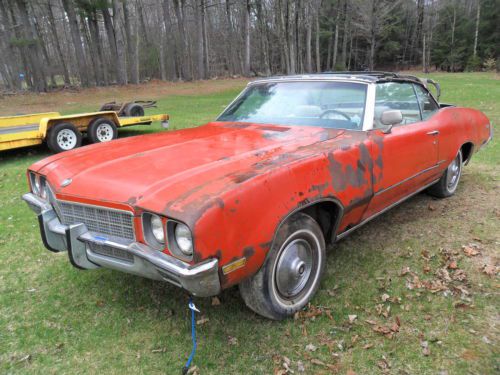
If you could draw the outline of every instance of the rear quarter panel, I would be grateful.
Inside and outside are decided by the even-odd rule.
[[[448,107],[440,110],[439,113],[428,120],[435,123],[440,132],[439,137],[439,160],[443,162],[443,167],[446,167],[453,159],[462,145],[468,142],[473,144],[473,152],[477,152],[484,143],[486,143],[490,135],[490,121],[483,113],[475,109],[458,107]]]

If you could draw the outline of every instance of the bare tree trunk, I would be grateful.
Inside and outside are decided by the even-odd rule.
[[[129,6],[125,0],[122,4],[123,8],[124,22],[126,38],[127,45],[128,59],[129,64],[128,65],[130,73],[130,83],[135,84],[139,84],[139,64],[138,41],[137,24],[136,17],[131,19],[129,8]],[[135,16],[137,13],[135,7],[136,6],[132,6]]]
[[[474,42],[473,51],[473,55],[474,57],[477,56],[478,35],[480,19],[480,0],[478,0],[477,5],[476,19],[475,26]]]
[[[312,20],[310,16],[312,12],[312,5],[309,1],[306,5],[306,61],[306,71],[309,73],[313,72],[312,71],[312,50],[311,46],[312,42]]]
[[[178,47],[174,33],[172,29],[172,20],[170,11],[169,0],[163,0],[162,6],[163,12],[163,19],[165,36],[164,38],[166,42],[167,46],[167,54],[170,53],[167,57],[171,64],[171,73],[170,75],[171,79],[177,79],[179,76],[177,72],[179,65],[179,54],[177,48]],[[173,40],[173,43],[169,42]]]
[[[185,22],[183,15],[184,0],[174,0],[174,9],[176,16],[177,20],[178,30],[181,40],[181,44],[180,53],[181,57],[180,66],[181,76],[183,79],[190,80],[192,79],[191,68],[191,60],[189,55],[188,46],[188,42],[186,33]]]
[[[455,36],[456,16],[456,6],[454,3],[453,10],[453,17],[451,35],[450,58],[451,56],[450,67],[451,72],[454,72],[455,68]]]
[[[203,50],[204,45],[203,32],[202,23],[201,8],[203,5],[203,0],[196,0],[195,7],[195,16],[196,22],[198,25],[196,32],[197,34],[196,40],[197,38],[197,75],[198,79],[204,79],[205,74],[204,71],[204,48]]]
[[[332,70],[335,71],[336,69],[337,62],[338,48],[338,44],[339,24],[339,18],[340,20],[339,13],[340,15],[338,3],[336,8],[335,27],[334,41],[333,48],[333,53]]]
[[[97,17],[97,13],[94,8],[92,12],[89,16],[88,22],[91,35],[92,43],[94,45],[97,56],[97,60],[100,65],[100,76],[97,78],[102,81],[100,84],[105,85],[109,85],[109,80],[108,65],[106,62],[106,58],[103,49],[102,44],[102,40],[100,36],[100,32]]]
[[[124,25],[123,8],[119,2],[124,0],[113,0],[113,26],[115,37],[116,44],[117,58],[118,58],[116,62],[117,68],[117,78],[118,84],[122,85],[126,85],[128,83],[127,66],[127,50],[123,33]]]
[[[69,22],[71,36],[73,44],[75,51],[80,82],[83,87],[88,87],[89,85],[88,72],[82,42],[79,25],[75,11],[75,5],[72,0],[62,0],[63,6],[68,18]]]
[[[346,65],[347,51],[347,44],[349,32],[349,20],[348,3],[349,2],[345,1],[344,6],[344,23],[343,30],[342,43],[341,64],[343,67],[343,69],[345,69],[347,64]]]
[[[209,57],[209,50],[208,37],[207,28],[206,11],[205,6],[206,8],[205,0],[201,0],[201,24],[203,44],[203,49],[204,69],[204,73],[203,78],[205,79],[210,76]]]
[[[425,33],[423,33],[422,50],[422,69],[424,73],[428,73],[428,70],[426,58],[426,37]]]
[[[64,84],[67,86],[71,85],[69,73],[61,48],[61,44],[57,32],[52,6],[50,0],[47,5],[48,15],[48,23],[52,36],[54,39],[54,43],[58,58],[63,70],[63,74]]]
[[[290,3],[287,3],[286,21],[287,27],[287,31],[285,35],[289,35],[289,48],[290,70],[290,74],[296,74],[296,56],[294,34],[295,29],[293,21],[294,18],[291,10],[292,7]]]
[[[371,17],[371,24],[370,43],[369,64],[369,70],[372,71],[374,70],[375,56],[376,34],[377,27],[376,10],[376,1],[372,0]]]
[[[43,66],[43,60],[39,48],[39,42],[37,42],[31,24],[25,0],[16,0],[24,30],[25,40],[29,41],[26,55],[27,61],[32,71],[34,88],[37,91],[47,91],[47,84],[45,78],[45,74]]]
[[[228,66],[229,74],[234,76],[235,72],[235,66],[233,62],[233,53],[234,55],[233,48],[233,30],[231,17],[231,13],[230,4],[229,0],[226,0],[225,3],[226,25],[226,36],[227,40],[226,43],[228,47],[225,52],[226,52],[226,62]]]
[[[36,34],[41,51],[46,62],[49,72],[48,72],[50,79],[52,88],[57,86],[55,79],[53,67],[50,60],[49,55],[44,37],[38,21],[38,18],[35,12],[33,4],[30,4],[33,15],[32,20],[33,18],[34,29],[35,27]]]
[[[117,66],[115,65],[118,58],[117,54],[116,43],[113,25],[111,16],[107,7],[101,9],[103,16],[106,33],[108,39],[110,55],[111,55],[111,60],[114,64],[111,64],[111,73],[112,77],[111,80],[117,80]]]
[[[251,11],[250,0],[246,0],[244,14],[244,20],[245,48],[245,53],[244,74],[247,76],[251,75],[250,74],[250,57],[251,59],[250,52],[251,54],[250,45],[250,15]]]
[[[315,45],[316,65],[316,72],[321,72],[321,65],[320,44],[320,29],[319,20],[320,8],[320,4],[318,4],[318,8],[315,13]]]

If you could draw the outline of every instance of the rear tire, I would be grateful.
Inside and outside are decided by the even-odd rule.
[[[125,114],[128,116],[135,117],[139,117],[144,116],[145,112],[143,107],[140,104],[134,103],[130,104],[129,104],[125,110]]]
[[[462,154],[461,149],[459,151],[442,176],[437,183],[428,188],[427,193],[435,197],[440,198],[444,198],[452,196],[455,193],[458,186],[461,175],[463,165]]]
[[[241,295],[247,306],[258,314],[273,320],[281,320],[292,316],[309,302],[319,287],[325,264],[325,241],[321,228],[315,220],[306,214],[298,213],[289,218],[279,229],[272,247],[269,252],[263,265],[256,274],[240,283],[239,287]]]
[[[117,127],[113,121],[103,117],[93,120],[88,127],[87,132],[88,137],[91,143],[97,143],[108,142],[113,140],[117,138],[118,134]]]
[[[50,128],[48,132],[47,139],[47,144],[50,150],[54,152],[54,153],[58,153],[74,149],[81,146],[82,142],[82,134],[73,124],[69,123],[59,123]]]

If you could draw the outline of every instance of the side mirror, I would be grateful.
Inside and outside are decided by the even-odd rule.
[[[399,110],[389,110],[383,112],[380,118],[381,123],[388,126],[387,128],[382,131],[386,134],[391,132],[393,126],[401,123],[403,120],[402,112]]]

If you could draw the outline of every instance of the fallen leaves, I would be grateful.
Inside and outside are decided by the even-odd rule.
[[[196,321],[197,326],[198,325],[202,325],[208,322],[209,322],[209,318],[208,318],[204,316],[201,317],[201,318]]]
[[[490,264],[485,264],[481,267],[481,271],[485,274],[489,276],[495,276],[498,272],[498,267],[495,266]]]
[[[309,319],[314,320],[315,318],[324,314],[325,315],[331,320],[333,320],[333,317],[331,313],[330,309],[325,308],[320,306],[315,306],[310,303],[309,303],[307,307],[307,309],[299,311],[294,314],[294,319],[296,320],[300,320],[298,319],[304,320]]]
[[[211,301],[211,305],[214,306],[219,306],[221,304],[220,300],[217,296],[213,296],[215,297],[212,297]]]
[[[480,254],[480,249],[479,245],[474,243],[471,243],[467,245],[463,245],[462,247],[464,254],[468,257],[472,257],[476,256]]]
[[[350,324],[353,324],[357,318],[357,315],[348,315],[348,319]]]
[[[238,344],[238,340],[237,338],[232,336],[228,336],[228,344],[231,345],[236,345]]]
[[[381,325],[373,321],[366,321],[367,323],[372,325],[372,329],[373,331],[383,335],[387,338],[392,339],[397,332],[399,332],[401,324],[399,317],[396,317],[394,322],[391,326],[385,325]]]
[[[310,343],[311,344],[306,345],[305,350],[313,352],[317,350],[317,347],[314,345]]]
[[[431,354],[428,341],[422,341],[421,340],[420,345],[422,349],[422,354],[425,356],[429,356]]]

